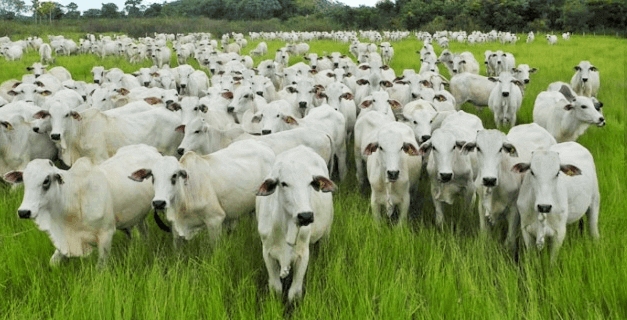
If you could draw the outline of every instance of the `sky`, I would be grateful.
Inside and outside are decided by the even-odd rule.
[[[102,1],[86,0],[55,0],[65,6],[71,2],[77,3],[79,11],[83,12],[89,9],[99,9],[102,7],[102,3],[109,3],[113,2],[117,5],[119,10],[121,10],[125,8],[124,4],[127,0],[106,0]],[[342,2],[350,6],[354,7],[358,7],[359,5],[374,6],[378,0],[339,0]],[[149,0],[144,0],[141,4],[148,6],[152,3],[158,2],[159,3],[163,3],[163,0],[159,1]]]

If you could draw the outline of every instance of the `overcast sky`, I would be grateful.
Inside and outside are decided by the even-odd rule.
[[[60,3],[65,6],[71,2],[77,3],[79,11],[83,12],[89,9],[99,9],[102,7],[102,3],[109,3],[113,2],[117,5],[119,10],[123,10],[125,8],[124,4],[127,0],[107,0],[103,1],[85,0],[56,0]],[[359,5],[374,6],[378,0],[339,0],[342,2],[350,6],[354,7],[358,7]],[[163,1],[144,0],[141,4],[148,6],[152,3],[158,2],[159,3],[163,3]]]

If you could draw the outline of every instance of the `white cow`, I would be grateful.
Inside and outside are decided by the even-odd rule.
[[[40,61],[42,64],[47,63],[54,63],[54,59],[52,57],[52,50],[49,44],[45,43],[43,43],[39,48]]]
[[[496,82],[496,86],[491,91],[488,102],[488,106],[493,113],[496,126],[500,128],[507,125],[512,126],[516,124],[517,113],[519,108],[521,107],[523,95],[522,94],[522,82],[513,77],[511,73],[505,71],[500,73],[499,78],[491,77],[488,80]]]
[[[530,78],[529,77],[531,73],[535,73],[539,70],[536,68],[532,68],[527,64],[519,64],[517,68],[512,68],[511,71],[514,77],[519,80],[522,81],[525,85],[529,83],[530,82]]]
[[[290,301],[302,297],[302,287],[309,260],[309,245],[318,242],[321,238],[329,239],[333,217],[333,201],[331,193],[335,190],[335,185],[329,178],[329,174],[323,159],[307,147],[300,146],[278,155],[270,173],[259,187],[256,202],[256,212],[258,224],[258,230],[263,246],[263,255],[269,277],[268,282],[270,288],[279,294],[283,293],[283,282],[292,273],[292,282],[286,295]]]
[[[264,42],[260,42],[255,49],[251,50],[249,53],[249,55],[254,56],[261,56],[266,55],[268,51],[268,47],[266,43]]]
[[[468,73],[464,73],[453,76],[450,81],[450,90],[455,99],[458,108],[466,102],[470,102],[478,107],[483,107],[488,106],[489,97],[496,84],[495,82],[490,81],[488,77]]]
[[[165,47],[159,47],[154,50],[152,54],[152,57],[153,65],[159,66],[157,67],[162,68],[164,64],[170,65],[171,54],[171,50],[169,47],[163,46]]]
[[[455,195],[460,195],[464,197],[467,205],[474,206],[476,188],[474,183],[477,172],[475,145],[477,132],[483,129],[483,125],[478,117],[459,110],[456,114],[450,115],[442,122],[441,127],[433,131],[431,138],[420,146],[420,155],[428,156],[427,169],[431,183],[431,193],[436,213],[435,221],[437,226],[442,227],[443,221],[443,203],[453,204]]]
[[[208,155],[201,156],[193,152],[187,152],[179,161],[171,156],[165,156],[155,163],[134,172],[129,178],[140,182],[150,177],[154,179],[155,195],[151,204],[155,211],[165,211],[167,220],[171,222],[174,238],[176,244],[179,237],[189,240],[204,226],[210,230],[210,237],[214,243],[220,237],[223,221],[236,219],[255,210],[255,191],[269,172],[275,159],[275,153],[264,144],[251,140],[244,140],[232,144],[228,147]],[[171,231],[161,222],[160,227],[166,231]]]
[[[575,141],[582,135],[592,123],[602,128],[605,124],[605,119],[601,113],[595,108],[595,104],[591,98],[580,96],[572,96],[570,89],[566,86],[562,86],[559,92],[553,91],[549,91],[541,92],[537,97],[534,104],[533,117],[534,122],[548,130],[555,138],[558,142]]]
[[[578,65],[574,67],[576,72],[571,79],[571,85],[577,95],[589,97],[596,97],[600,86],[600,81],[599,76],[598,69],[594,66],[588,61],[581,61]]]
[[[449,71],[452,71],[451,76],[458,74],[464,73],[466,72],[474,74],[479,74],[479,64],[471,52],[466,51],[459,54],[455,54],[453,58],[452,64],[452,68],[449,68]]]
[[[519,162],[530,161],[532,152],[536,150],[548,149],[552,145],[557,143],[547,130],[533,123],[513,127],[507,135],[497,130],[482,130],[478,132],[476,144],[478,167],[478,173],[475,182],[479,199],[478,204],[478,211],[481,231],[486,231],[486,221],[493,224],[504,216],[508,223],[506,245],[509,250],[515,250],[516,233],[518,229],[519,215],[515,204],[523,177],[511,171],[512,166]]]
[[[366,186],[367,178],[366,172],[364,168],[367,157],[363,152],[370,141],[375,139],[374,135],[380,128],[388,123],[395,121],[394,119],[381,112],[374,111],[365,113],[356,120],[354,132],[354,152],[356,168],[356,176],[360,187],[364,190]]]
[[[600,196],[594,160],[588,149],[574,142],[565,142],[553,146],[547,151],[537,151],[533,153],[530,162],[518,163],[511,169],[524,175],[517,202],[517,207],[520,213],[522,235],[525,245],[529,249],[535,245],[539,251],[544,247],[546,237],[551,238],[551,261],[554,262],[566,235],[566,225],[580,220],[583,216],[587,215],[591,234],[594,239],[599,239],[598,220],[600,201]]]
[[[92,250],[92,246],[95,242],[99,252],[99,268],[105,265],[110,249],[111,241],[116,228],[127,232],[137,224],[144,233],[143,220],[150,210],[150,200],[152,196],[152,187],[149,181],[140,185],[129,183],[126,177],[134,171],[148,165],[162,157],[155,149],[143,145],[123,147],[116,155],[99,166],[94,164],[87,158],[80,159],[67,171],[56,168],[50,160],[38,159],[31,161],[23,172],[17,171],[8,172],[3,178],[12,183],[24,183],[25,189],[24,198],[18,210],[19,217],[23,219],[33,219],[40,229],[48,233],[56,249],[50,261],[50,265],[57,265],[67,257],[88,255]]]
[[[380,220],[383,208],[383,214],[392,221],[398,220],[398,225],[406,223],[410,202],[410,188],[418,184],[422,163],[422,159],[419,155],[417,143],[412,129],[403,123],[395,122],[389,122],[373,133],[367,141],[367,145],[361,152],[367,156],[367,174],[371,189],[371,210],[376,221]]]

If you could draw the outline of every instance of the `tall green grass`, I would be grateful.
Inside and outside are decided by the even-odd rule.
[[[605,128],[591,127],[578,142],[590,149],[595,158],[601,193],[600,240],[595,242],[575,226],[569,226],[565,243],[555,264],[550,265],[547,252],[522,251],[518,263],[506,252],[497,229],[486,237],[479,235],[476,209],[455,205],[446,209],[444,230],[440,231],[434,226],[434,213],[426,187],[413,201],[409,225],[399,228],[374,223],[370,214],[368,197],[357,190],[352,163],[349,179],[339,184],[339,191],[334,195],[335,217],[330,240],[315,246],[306,278],[304,299],[293,308],[285,306],[282,299],[267,290],[267,278],[254,216],[244,216],[232,232],[224,234],[217,246],[212,250],[205,232],[175,251],[169,235],[160,231],[150,219],[150,235],[144,240],[136,232],[131,240],[119,232],[115,236],[109,265],[103,272],[96,269],[96,255],[71,259],[58,268],[49,268],[48,261],[54,250],[47,236],[30,221],[19,220],[16,213],[24,192],[19,188],[0,186],[0,317],[11,319],[110,319],[188,319],[192,318],[223,319],[277,318],[388,319],[458,318],[469,319],[625,319],[627,315],[627,269],[625,177],[625,110],[626,104],[625,41],[609,37],[577,37],[550,47],[539,38],[534,44],[505,45],[487,44],[473,46],[451,43],[452,52],[471,51],[481,63],[484,50],[501,48],[514,54],[518,63],[526,63],[539,69],[527,87],[518,119],[521,124],[531,122],[534,98],[553,81],[569,81],[579,60],[589,60],[599,68],[601,76],[599,99],[604,102]],[[76,57],[57,57],[57,63],[69,69],[77,80],[92,81],[90,71],[92,66],[118,67],[129,73],[140,68],[118,58],[101,58],[85,55]],[[423,45],[413,39],[394,43],[396,54],[391,64],[399,75],[405,68],[419,68],[418,49]],[[1,79],[18,78],[38,56],[31,52],[23,60],[11,63],[0,61]],[[348,46],[330,41],[315,41],[310,44],[313,53],[338,51],[348,54]],[[494,128],[491,112],[484,110],[479,114],[487,128]],[[281,42],[268,42],[270,53],[254,62],[273,57]],[[255,47],[257,40],[244,49],[244,54]],[[473,106],[463,106],[467,112],[477,113]],[[303,60],[296,56],[291,63]]]

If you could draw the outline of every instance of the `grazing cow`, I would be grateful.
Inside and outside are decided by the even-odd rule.
[[[468,73],[464,73],[453,76],[450,81],[450,87],[451,93],[455,99],[457,105],[457,109],[466,102],[470,102],[479,108],[482,107],[488,106],[490,94],[496,85],[496,83],[483,76]]]
[[[441,127],[433,131],[431,138],[420,146],[420,155],[429,157],[427,164],[427,170],[431,183],[431,193],[436,213],[435,221],[437,226],[442,227],[443,223],[443,203],[453,204],[455,195],[462,195],[470,207],[474,206],[476,188],[474,183],[477,172],[475,146],[477,132],[483,129],[483,125],[478,117],[459,110],[456,114],[450,115],[442,122]]]
[[[496,126],[500,128],[507,125],[512,126],[516,125],[517,112],[522,103],[522,82],[513,77],[511,73],[505,71],[500,73],[499,78],[491,77],[488,80],[496,82],[496,86],[492,90],[489,97],[488,106],[493,113]]]
[[[249,55],[254,56],[261,56],[266,55],[268,51],[268,47],[266,43],[264,42],[260,42],[255,49],[251,50],[249,53]]]
[[[523,177],[511,171],[511,167],[516,163],[530,161],[532,152],[548,148],[556,143],[555,139],[543,128],[535,123],[514,126],[507,135],[497,130],[482,130],[478,132],[476,144],[478,167],[478,173],[474,184],[477,188],[480,228],[481,232],[486,230],[486,221],[492,224],[504,217],[508,223],[506,243],[507,248],[513,251],[515,250],[516,233],[518,229],[519,215],[515,204]]]
[[[577,95],[589,97],[596,97],[600,86],[600,81],[599,76],[598,69],[594,66],[588,61],[581,61],[578,65],[574,67],[576,72],[571,79],[571,85]]]
[[[558,39],[556,35],[548,35],[547,33],[546,38],[547,40],[549,45],[553,45],[557,44]]]
[[[153,64],[154,65],[158,66],[158,68],[162,68],[164,64],[170,65],[171,52],[171,48],[164,46],[164,47],[160,47],[156,48],[152,54],[152,58]]]
[[[418,183],[422,164],[422,160],[418,152],[418,146],[412,129],[403,123],[391,122],[384,125],[371,135],[367,145],[362,151],[367,157],[367,173],[369,182],[371,186],[371,210],[376,221],[380,220],[383,207],[386,217],[393,221],[397,220],[399,225],[406,223],[410,202],[410,188]]]
[[[223,222],[227,220],[232,220],[255,210],[255,191],[269,172],[275,159],[275,154],[268,146],[253,140],[244,140],[232,144],[228,147],[208,155],[202,156],[190,151],[184,154],[179,161],[171,156],[163,157],[155,163],[134,172],[129,178],[140,182],[150,177],[154,179],[155,194],[152,203],[154,211],[165,211],[167,220],[171,222],[175,244],[177,244],[180,237],[190,241],[203,225],[209,229],[212,242],[216,242],[220,236]],[[171,231],[164,223],[158,222],[159,226],[166,231]]]
[[[152,185],[147,182],[140,185],[128,183],[126,177],[134,171],[158,160],[161,156],[155,149],[144,145],[123,147],[116,155],[99,166],[94,164],[88,158],[80,158],[69,171],[56,168],[50,160],[38,159],[31,161],[24,171],[12,171],[3,176],[5,180],[12,183],[24,183],[25,189],[24,198],[18,210],[19,217],[23,219],[33,219],[40,229],[48,233],[56,249],[50,261],[50,265],[57,265],[67,257],[88,255],[92,250],[92,244],[96,243],[99,253],[99,267],[103,267],[106,262],[115,228],[128,231],[137,224],[144,233],[143,220],[150,210],[150,200],[152,196]]]
[[[603,116],[595,107],[594,101],[590,98],[582,96],[575,97],[571,94],[571,90],[568,86],[563,85],[559,92],[553,91],[549,91],[541,92],[537,97],[534,104],[533,117],[533,121],[546,129],[554,136],[557,142],[576,141],[586,130],[592,123],[600,127],[605,126],[605,120]]]
[[[309,245],[318,242],[321,238],[329,239],[333,217],[333,201],[331,192],[335,190],[335,184],[331,181],[324,160],[309,148],[300,146],[278,155],[271,171],[258,189],[256,203],[256,212],[258,224],[258,230],[263,246],[263,256],[269,276],[268,284],[271,289],[280,294],[286,290],[289,301],[301,298],[303,291],[303,280],[309,263]],[[292,273],[292,281],[288,291],[286,279]]]
[[[566,225],[580,220],[583,216],[587,214],[591,236],[598,240],[599,234],[597,225],[600,205],[600,196],[594,161],[593,157],[587,149],[575,142],[565,142],[553,146],[547,151],[537,151],[532,154],[530,162],[524,162],[514,165],[512,170],[523,174],[524,178],[518,195],[517,206],[520,213],[522,235],[525,245],[529,249],[534,246],[539,250],[543,249],[547,237],[551,238],[551,261],[555,262],[559,250],[566,235]]]
[[[43,43],[39,48],[40,59],[40,63],[42,64],[47,63],[54,63],[55,60],[52,57],[52,50],[49,44],[45,43]]]

